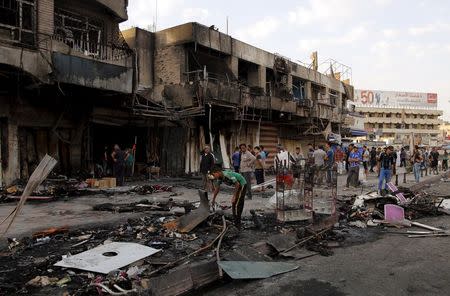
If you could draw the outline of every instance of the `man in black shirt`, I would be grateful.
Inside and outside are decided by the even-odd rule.
[[[381,153],[379,157],[378,166],[379,178],[378,189],[381,194],[383,186],[383,181],[385,181],[385,191],[387,191],[388,190],[387,183],[389,183],[392,176],[393,171],[395,167],[395,159],[393,151],[394,150],[392,146],[386,147],[386,151]]]
[[[430,153],[429,158],[431,166],[431,170],[436,176],[438,173],[438,164],[439,154],[436,148],[437,147],[433,147],[431,152]]]
[[[374,147],[373,146],[370,152],[370,172],[374,172],[373,168],[376,166],[377,162],[376,160],[377,156],[376,148]]]
[[[114,149],[111,155],[111,157],[113,161],[113,172],[114,176],[116,179],[117,186],[123,186],[124,184],[125,168],[125,153],[124,151],[120,149],[119,145],[115,144],[117,145],[114,145]]]
[[[207,175],[213,170],[215,162],[215,159],[213,155],[210,151],[210,147],[209,146],[205,146],[204,150],[202,151],[200,163],[200,172],[202,176],[203,189],[207,191],[212,190],[212,185],[210,181],[208,180]]]

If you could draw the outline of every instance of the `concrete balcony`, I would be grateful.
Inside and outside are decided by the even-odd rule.
[[[440,134],[440,130],[438,129],[432,129],[434,130],[428,129],[399,129],[387,128],[378,129],[383,133],[387,133],[402,134],[412,134],[410,133],[419,134],[427,134],[436,135]]]
[[[132,93],[132,88],[133,67],[132,51],[111,45],[105,45],[92,42],[88,43],[76,40],[68,40],[53,36],[49,48],[53,67],[56,71],[54,74],[59,82],[61,82],[88,87],[114,91],[125,93]]]
[[[366,123],[385,123],[402,124],[403,122],[406,124],[428,124],[439,125],[443,122],[439,119],[430,119],[410,118],[405,118],[405,119],[393,117],[366,117],[365,120]]]

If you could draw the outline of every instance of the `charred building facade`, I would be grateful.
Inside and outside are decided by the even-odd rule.
[[[292,150],[301,143],[306,150],[306,143],[323,142],[329,134],[340,134],[347,101],[353,99],[353,87],[338,80],[332,75],[326,75],[292,61],[286,57],[268,52],[243,42],[221,32],[214,28],[195,23],[188,23],[153,33],[134,28],[124,31],[124,37],[137,54],[138,67],[136,96],[132,106],[133,114],[151,118],[157,116],[161,118],[155,128],[176,130],[174,140],[157,142],[162,160],[170,158],[164,154],[181,157],[171,164],[165,163],[177,172],[189,173],[198,171],[198,154],[205,143],[212,146],[215,156],[227,166],[233,149],[241,143],[264,146],[272,158],[275,154],[277,142]]]
[[[19,178],[27,178],[42,157],[46,152],[58,158],[60,172],[69,175],[86,168],[95,160],[93,139],[102,132],[96,130],[95,122],[102,122],[102,108],[116,109],[124,104],[123,100],[131,96],[133,88],[133,55],[121,36],[118,24],[127,19],[127,0],[72,1],[66,0],[6,0],[0,2],[0,148],[2,164],[0,178],[2,183],[7,184]]]
[[[263,145],[274,155],[276,143],[281,143],[291,148],[301,142],[323,141],[327,133],[339,134],[347,100],[353,97],[353,88],[349,85],[278,55],[259,49],[213,29],[193,22],[153,33],[136,28],[120,32],[119,23],[127,19],[127,0],[70,1],[66,0],[7,0],[0,2],[0,155],[1,162],[0,183],[8,184],[19,178],[27,178],[46,152],[59,159],[58,171],[70,176],[80,171],[92,172],[96,163],[101,163],[106,149],[116,143],[124,148],[136,145],[137,172],[156,159],[165,175],[178,175],[198,172],[199,152],[204,144],[211,144],[216,157],[227,165],[228,157],[236,145],[243,142],[253,145]]]

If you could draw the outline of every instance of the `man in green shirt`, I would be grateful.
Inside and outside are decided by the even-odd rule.
[[[214,207],[216,198],[219,192],[221,183],[226,182],[227,184],[234,185],[235,190],[234,190],[231,202],[232,204],[232,210],[234,221],[235,226],[240,229],[241,225],[241,216],[243,211],[246,191],[248,185],[245,179],[241,174],[228,170],[221,171],[216,171],[208,175],[208,179],[213,180],[214,188],[215,186],[212,202],[212,204]]]

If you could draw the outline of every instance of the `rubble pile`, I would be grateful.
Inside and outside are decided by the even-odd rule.
[[[376,192],[370,192],[360,195],[341,197],[339,201],[340,221],[350,226],[362,228],[384,225],[389,225],[399,227],[409,227],[414,224],[413,220],[425,217],[449,214],[449,206],[450,196],[440,196],[422,191],[414,192],[406,188],[397,189],[394,185],[390,184],[391,188],[391,194],[380,195]],[[443,232],[448,233],[441,229],[435,228],[435,231],[440,230],[442,235]]]
[[[335,248],[368,242],[390,232],[389,227],[417,227],[422,229],[395,233],[406,234],[409,238],[450,236],[450,232],[444,229],[420,223],[414,220],[421,217],[448,214],[450,203],[449,196],[440,196],[422,191],[414,192],[403,188],[399,189],[392,187],[391,193],[383,196],[373,192],[352,196],[342,196],[338,199],[336,215],[314,215],[313,219],[298,222],[280,223],[274,210],[250,210],[250,216],[244,217],[240,229],[234,226],[227,207],[218,207],[212,212],[206,192],[199,190],[200,202],[176,201],[169,197],[159,201],[144,199],[136,203],[118,204],[107,203],[95,205],[92,210],[116,212],[146,212],[144,217],[128,219],[124,224],[111,224],[84,229],[71,229],[64,227],[45,229],[35,233],[29,238],[8,238],[8,247],[0,252],[0,295],[24,294],[75,295],[179,295],[196,290],[218,281],[260,279],[299,269],[298,260],[320,255],[329,256],[334,254]],[[109,189],[121,193],[151,194],[157,192],[172,192],[172,186],[146,185]]]
[[[32,196],[28,197],[28,201],[41,201],[45,202],[82,196],[101,194],[113,195],[116,194],[129,194],[146,195],[163,192],[172,192],[172,186],[155,184],[147,185],[140,185],[117,187],[95,188],[91,188],[85,181],[81,181],[77,179],[70,179],[64,176],[56,176],[52,178],[48,178],[34,191]],[[26,184],[19,179],[15,184],[5,188],[0,188],[0,202],[11,202],[19,200]]]
[[[243,220],[243,229],[240,231],[231,224],[231,217],[218,212],[210,214],[190,231],[182,232],[184,225],[180,223],[186,214],[179,217],[176,213],[159,211],[138,219],[129,219],[126,223],[114,226],[109,225],[88,229],[70,231],[66,228],[55,228],[43,230],[29,238],[9,240],[9,247],[0,254],[0,263],[3,269],[0,275],[0,292],[7,294],[28,294],[48,292],[54,295],[119,295],[149,291],[154,295],[178,295],[193,289],[197,289],[219,279],[231,280],[236,269],[235,262],[265,262],[274,268],[268,276],[278,274],[278,270],[285,272],[298,268],[297,264],[285,266],[283,262],[301,259],[319,254],[326,255],[332,254],[331,248],[337,247],[344,237],[336,233],[331,229],[317,230],[312,227],[303,225],[278,225],[273,214],[257,213],[264,226],[256,225],[251,217]],[[75,258],[101,247],[106,248],[119,243],[137,244],[123,252],[117,251],[119,255],[125,253],[122,267],[102,272],[89,270],[88,261],[83,262]],[[137,247],[155,250],[151,255],[135,260],[130,256],[137,253]],[[191,285],[181,286],[174,285],[181,269],[186,277],[190,277]],[[110,256],[116,256],[115,251],[110,251],[103,253],[104,260],[94,266],[104,266]],[[267,275],[251,274],[246,278],[253,278]],[[76,268],[66,267],[75,263]],[[195,208],[188,213],[197,213]],[[227,262],[222,269],[221,262]],[[231,274],[223,272],[226,268]]]

